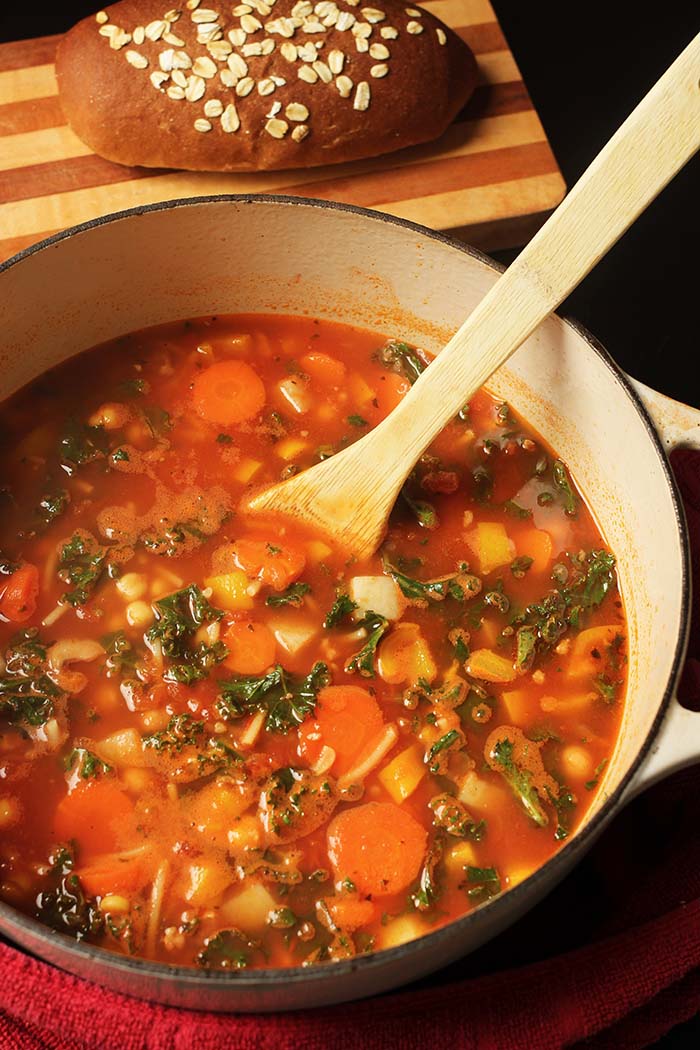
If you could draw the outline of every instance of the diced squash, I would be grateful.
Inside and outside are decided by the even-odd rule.
[[[413,683],[422,678],[431,683],[437,675],[437,669],[427,642],[423,637],[417,624],[402,622],[381,642],[378,653],[378,671],[383,680],[391,684]]]
[[[426,769],[422,753],[413,745],[412,745],[399,754],[380,771],[377,777],[396,803],[400,804],[414,792],[425,775]]]
[[[533,528],[524,532],[518,537],[516,545],[518,558],[525,556],[533,559],[528,571],[532,573],[540,573],[545,571],[549,566],[552,557],[553,549],[551,536],[547,531]]]
[[[311,395],[309,386],[307,381],[297,376],[290,376],[282,380],[277,385],[277,389],[287,407],[291,407],[296,413],[301,414],[308,412],[311,406]]]
[[[294,460],[309,448],[309,443],[298,437],[291,436],[283,439],[276,443],[274,447],[276,452],[279,457],[288,462]]]
[[[357,373],[351,373],[347,380],[346,387],[352,402],[356,404],[363,405],[367,404],[373,400],[376,395],[374,389],[366,382],[362,376]]]
[[[246,456],[242,456],[229,470],[230,475],[237,481],[242,484],[248,484],[258,472],[262,466],[262,462]]]
[[[473,843],[466,840],[462,840],[455,843],[448,848],[444,855],[444,863],[447,870],[450,875],[458,874],[467,866],[479,866],[477,854]]]
[[[468,675],[486,681],[496,683],[503,683],[512,681],[517,675],[512,661],[506,658],[490,649],[478,649],[471,653],[465,665]]]
[[[540,700],[540,707],[543,712],[550,714],[559,712],[564,713],[584,710],[590,707],[592,702],[596,695],[592,690],[590,693],[582,693],[560,698],[549,695],[542,696]]]
[[[509,537],[503,524],[496,522],[484,522],[478,524],[466,534],[465,538],[468,546],[478,560],[480,573],[487,574],[498,568],[510,564],[516,556],[516,550],[515,545]]]
[[[571,680],[591,679],[605,669],[607,649],[617,635],[622,633],[621,626],[613,624],[592,627],[582,631],[574,638],[566,671],[566,677]]]
[[[527,878],[532,872],[531,868],[524,867],[515,867],[507,871],[504,879],[504,883],[508,888],[512,888]]]
[[[499,637],[501,633],[503,624],[499,624],[494,617],[485,617],[479,628],[478,640],[475,636],[475,640],[479,642],[481,648],[492,648],[496,646]]]
[[[377,947],[383,949],[398,946],[415,939],[426,933],[429,928],[415,916],[411,915],[403,915],[389,921],[381,929],[378,935],[378,942]]]
[[[191,826],[209,842],[221,848],[228,848],[230,841],[229,832],[238,817],[242,815],[251,804],[251,797],[242,787],[234,783],[222,780],[207,785],[191,796],[187,815]]]
[[[502,692],[502,702],[506,710],[508,723],[522,727],[528,724],[528,720],[536,709],[532,698],[526,690],[520,689],[516,689]]]
[[[230,886],[232,879],[232,873],[224,861],[212,856],[202,860],[198,860],[190,864],[187,870],[187,880],[184,896],[188,901],[197,906],[210,907],[216,904],[225,891]]]
[[[255,849],[261,845],[262,837],[262,828],[259,820],[254,815],[245,815],[236,818],[232,821],[227,834],[229,845],[229,851],[234,854],[246,849]]]
[[[311,540],[306,544],[307,558],[310,563],[317,564],[323,561],[331,555],[332,551],[331,547],[322,541],[318,540]]]
[[[144,755],[141,737],[136,728],[128,728],[114,732],[95,744],[95,750],[104,761],[117,767],[123,766],[140,767],[147,765]]]
[[[220,914],[227,924],[238,927],[246,932],[258,932],[266,927],[269,913],[279,906],[272,895],[262,883],[253,882],[244,889],[232,896],[224,902],[220,910]]]
[[[253,597],[248,593],[252,582],[242,570],[235,570],[228,573],[205,578],[204,585],[212,590],[212,603],[217,606],[229,611],[240,610],[250,610],[254,604]]]
[[[372,611],[390,620],[399,620],[406,606],[406,602],[396,582],[392,577],[383,575],[357,576],[351,579],[348,589],[349,596],[357,605],[360,613]]]

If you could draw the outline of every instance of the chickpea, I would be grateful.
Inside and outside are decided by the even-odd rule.
[[[126,619],[130,626],[139,627],[147,627],[153,622],[153,612],[149,604],[142,600],[137,600],[129,603],[126,609]]]
[[[131,413],[128,407],[121,403],[104,403],[88,420],[89,425],[94,427],[100,426],[109,431],[119,429],[125,425],[130,418]]]
[[[146,592],[147,588],[147,581],[144,574],[135,572],[128,572],[119,578],[116,583],[117,589],[127,602],[134,602],[142,598]]]
[[[593,770],[593,761],[590,754],[587,749],[579,745],[568,745],[562,750],[561,757],[561,764],[567,776],[573,779],[581,780],[590,778]]]

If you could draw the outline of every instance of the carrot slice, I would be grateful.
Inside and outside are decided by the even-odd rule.
[[[335,924],[342,930],[351,933],[373,921],[376,916],[377,908],[371,900],[363,900],[356,894],[349,894],[326,899],[326,904]]]
[[[516,548],[518,556],[526,556],[533,559],[530,571],[534,573],[544,572],[549,566],[552,556],[553,550],[551,536],[546,530],[529,529],[516,538]]]
[[[142,858],[120,859],[118,855],[109,855],[96,858],[92,864],[75,870],[86,893],[92,896],[103,896],[107,894],[132,894],[142,887],[146,875]]]
[[[376,400],[379,412],[380,419],[387,415],[398,405],[410,388],[411,384],[408,380],[397,374],[386,372],[376,383]]]
[[[134,829],[134,804],[120,786],[112,779],[104,778],[81,783],[62,799],[56,809],[54,819],[54,834],[59,841],[76,840],[83,856],[115,852],[131,835]]]
[[[30,563],[24,563],[3,581],[0,576],[0,619],[13,622],[20,623],[30,619],[36,610],[37,600],[39,589],[39,575],[38,568]]]
[[[273,662],[276,650],[276,642],[273,634],[266,625],[248,620],[234,622],[225,632],[223,640],[229,650],[229,654],[225,661],[225,665],[236,673],[247,675],[263,673]]]
[[[378,704],[368,691],[360,687],[350,685],[327,686],[318,692],[314,719],[306,720],[298,729],[300,755],[313,767],[325,745],[332,748],[337,755],[331,768],[338,776],[350,769],[358,756],[369,742],[383,727],[384,721]]]
[[[306,561],[304,553],[298,549],[288,544],[283,546],[275,542],[253,539],[239,539],[233,545],[233,554],[236,565],[252,579],[256,579],[278,591],[283,590],[299,576],[305,567]]]
[[[369,802],[343,811],[332,820],[327,831],[328,855],[338,878],[349,878],[360,893],[374,897],[394,894],[406,889],[417,876],[424,858],[427,841],[427,833],[414,817],[404,809],[392,803]]]
[[[302,370],[321,385],[331,388],[336,388],[342,385],[346,375],[346,367],[343,363],[324,353],[318,352],[310,352],[302,357],[299,363]]]
[[[196,411],[204,420],[221,425],[231,425],[251,419],[259,413],[265,402],[265,391],[262,381],[251,367],[244,362],[236,360],[228,360],[213,364],[197,375],[193,383],[192,396]]]

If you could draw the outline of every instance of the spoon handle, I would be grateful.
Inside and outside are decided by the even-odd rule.
[[[700,146],[700,34],[696,36],[615,133],[541,229],[506,270],[398,406],[361,444],[373,442],[372,457],[380,456],[382,485],[396,494],[405,477],[407,461],[415,462],[441,429],[595,265]]]

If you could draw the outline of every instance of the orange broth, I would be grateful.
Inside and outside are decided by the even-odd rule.
[[[328,538],[245,515],[243,496],[311,465],[357,439],[396,405],[430,358],[400,341],[335,323],[296,317],[244,315],[200,318],[136,332],[73,358],[17,392],[1,409],[0,640],[5,665],[0,678],[0,896],[70,936],[150,959],[224,969],[315,963],[391,946],[442,925],[506,891],[550,858],[583,819],[615,744],[625,686],[625,622],[613,559],[564,464],[508,406],[481,390],[421,459],[396,506],[383,548],[367,562],[357,563]]]

